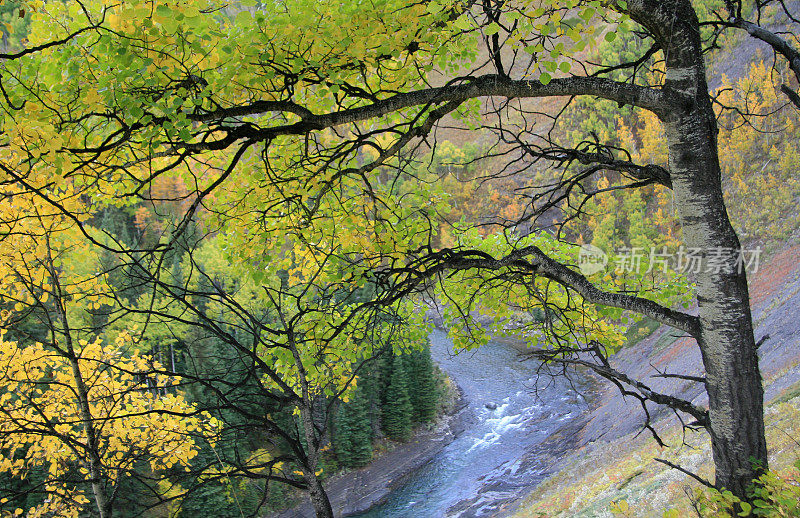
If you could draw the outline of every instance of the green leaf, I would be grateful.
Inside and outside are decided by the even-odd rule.
[[[605,35],[604,39],[608,42],[612,42],[616,39],[617,35],[615,32],[607,32]]]
[[[488,36],[490,36],[498,33],[500,29],[500,27],[496,22],[492,22],[484,29],[484,33]]]
[[[251,25],[253,22],[253,17],[249,11],[240,11],[235,18],[235,24],[246,27]]]
[[[532,45],[524,47],[524,51],[530,54],[534,54],[543,50],[543,48],[541,44],[535,44],[537,45]]]
[[[552,79],[552,77],[549,73],[545,72],[544,72],[540,75],[539,80],[542,84],[546,85],[550,83]]]
[[[461,16],[454,22],[454,26],[458,29],[464,31],[469,31],[472,27],[469,18],[465,16]]]

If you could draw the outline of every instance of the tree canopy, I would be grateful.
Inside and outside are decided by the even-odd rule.
[[[461,348],[479,345],[521,314],[536,357],[562,365],[586,365],[641,400],[668,406],[711,434],[719,484],[746,498],[746,487],[766,466],[761,384],[745,272],[737,266],[742,247],[728,217],[723,194],[716,115],[706,79],[705,54],[732,31],[742,31],[775,49],[777,87],[790,103],[798,99],[794,82],[800,74],[796,42],[768,29],[760,17],[769,13],[795,21],[784,2],[587,1],[479,2],[382,0],[369,3],[293,0],[222,5],[212,1],[35,1],[17,7],[28,25],[6,22],[4,35],[28,31],[1,54],[0,205],[4,323],[28,342],[19,354],[54,351],[80,372],[81,361],[112,363],[125,381],[165,376],[179,385],[160,396],[180,416],[210,411],[248,421],[283,445],[290,456],[236,460],[213,476],[247,476],[308,488],[320,516],[333,516],[319,479],[320,451],[328,427],[318,417],[348,395],[359,372],[383,349],[420,348],[427,333],[423,307],[435,299]],[[704,356],[709,408],[656,392],[610,367],[607,357],[622,345],[627,320],[645,316],[694,337]],[[624,202],[628,243],[698,248],[706,266],[713,250],[728,250],[719,267],[689,277],[674,269],[584,274],[576,266],[590,210],[613,212],[612,191],[638,192]],[[454,199],[438,169],[449,134],[481,133],[479,156],[465,157],[486,178],[528,178],[509,190],[523,200],[518,207],[485,217],[453,218]],[[558,125],[591,109],[635,116],[641,125],[627,133],[589,119],[565,130]],[[100,360],[113,342],[128,338],[159,361],[135,367],[138,352],[118,361]],[[678,217],[645,222],[648,199],[673,198]],[[93,395],[75,395],[89,413],[79,418],[92,442]],[[612,241],[617,222],[593,222],[594,239]],[[114,467],[98,457],[91,478],[112,480]],[[197,408],[181,400],[184,386],[208,395]],[[101,515],[110,516],[104,488],[93,488]],[[644,138],[664,143],[657,153],[635,150]],[[227,359],[210,371],[197,360],[209,355]],[[496,326],[489,330],[476,322],[476,310],[493,317]],[[299,478],[280,468],[289,458],[299,466]],[[289,411],[299,424],[287,427],[278,414]],[[102,214],[136,223],[103,224]],[[161,419],[160,412],[148,406],[148,418]]]

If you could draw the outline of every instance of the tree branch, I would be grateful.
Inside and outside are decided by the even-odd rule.
[[[220,109],[198,114],[186,114],[189,120],[198,121],[221,120],[228,117],[263,114],[269,112],[287,111],[300,115],[302,120],[296,123],[260,129],[249,126],[228,129],[230,134],[239,131],[245,133],[242,137],[260,137],[264,139],[280,135],[300,134],[382,116],[405,108],[449,102],[462,102],[470,99],[484,97],[530,98],[583,95],[591,95],[615,101],[622,104],[630,104],[658,113],[666,112],[676,100],[673,94],[657,89],[595,77],[571,77],[554,79],[547,84],[534,80],[514,80],[496,74],[488,74],[475,78],[462,78],[445,86],[404,93],[400,93],[367,105],[325,114],[313,114],[291,102],[271,102],[261,101],[246,105]]]
[[[790,43],[773,32],[766,29],[756,24],[737,17],[732,19],[730,26],[737,27],[745,30],[753,37],[770,45],[775,52],[785,57],[799,84],[800,82],[800,53]],[[789,86],[784,84],[781,89],[795,106],[800,110],[800,95],[793,91]]]
[[[628,310],[648,316],[657,321],[683,331],[695,337],[700,335],[700,323],[697,317],[662,306],[653,301],[636,296],[603,291],[594,286],[585,276],[552,259],[536,246],[529,246],[514,251],[502,258],[496,259],[487,253],[479,250],[459,250],[445,249],[437,252],[433,252],[402,268],[388,268],[378,275],[383,276],[398,275],[406,277],[394,285],[393,294],[386,301],[392,301],[411,291],[429,279],[448,270],[465,270],[474,269],[495,270],[516,268],[525,273],[537,275],[550,279],[580,294],[586,302]]]
[[[604,169],[624,173],[637,180],[657,183],[671,189],[672,183],[670,173],[666,168],[653,164],[639,165],[630,160],[623,160],[616,158],[609,153],[593,152],[577,148],[571,149],[558,147],[543,149],[534,149],[530,146],[524,146],[525,152],[535,157],[555,162],[566,163],[577,161],[584,165],[598,164]]]
[[[655,461],[659,462],[679,471],[691,477],[702,484],[706,486],[712,488],[716,488],[712,483],[696,474],[678,465],[664,459],[658,458],[654,458]]]
[[[24,49],[18,52],[8,53],[0,53],[0,59],[12,60],[20,58],[24,56],[38,52],[67,43],[79,35],[90,30],[100,28],[99,24],[93,24],[76,31],[63,38],[55,40],[42,44]]]
[[[578,358],[555,357],[556,351],[543,349],[526,352],[530,356],[537,359],[587,367],[599,375],[615,383],[622,383],[636,389],[642,397],[657,404],[666,406],[682,412],[695,418],[700,425],[707,428],[710,424],[707,410],[681,398],[656,392],[646,385],[611,367],[604,357],[600,357],[603,364]],[[594,352],[599,355],[599,344],[595,344]],[[628,390],[622,392],[630,394]]]

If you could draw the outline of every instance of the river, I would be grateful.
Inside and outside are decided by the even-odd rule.
[[[476,350],[453,355],[451,343],[445,333],[437,330],[430,335],[433,359],[460,386],[473,417],[465,430],[429,463],[410,476],[383,504],[356,516],[360,518],[452,517],[469,518],[495,515],[507,504],[544,477],[548,459],[553,460],[552,434],[563,429],[582,415],[587,407],[583,399],[562,379],[543,376],[537,383],[536,362],[520,361],[518,352],[508,345],[492,341]],[[568,433],[557,449],[569,449]],[[549,438],[547,448],[542,444]]]

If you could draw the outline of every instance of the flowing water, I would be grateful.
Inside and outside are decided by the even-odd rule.
[[[385,503],[362,514],[358,518],[455,517],[467,518],[492,515],[544,476],[543,462],[536,462],[549,454],[541,443],[555,431],[579,417],[587,405],[564,380],[543,377],[537,384],[536,363],[521,360],[513,348],[494,341],[476,350],[453,355],[452,344],[443,332],[435,331],[431,334],[432,355],[442,369],[462,388],[466,402],[474,416],[463,433],[447,446],[428,464],[410,476],[403,485],[393,492]],[[560,444],[561,448],[568,448],[570,444]]]

